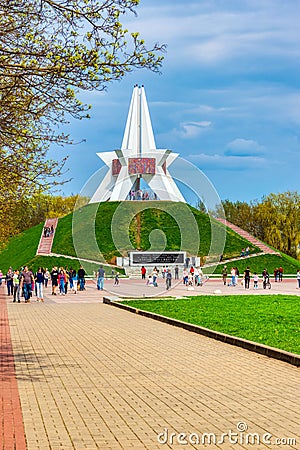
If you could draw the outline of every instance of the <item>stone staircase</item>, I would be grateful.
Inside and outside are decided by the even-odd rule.
[[[58,218],[54,218],[50,219],[46,219],[42,232],[37,251],[36,255],[44,255],[42,256],[49,255],[51,252],[52,246],[56,228],[58,222]],[[44,235],[44,228],[47,227],[51,228],[52,224],[54,229],[54,233],[50,234],[50,236],[46,237]]]
[[[280,253],[274,250],[262,242],[246,231],[235,225],[226,220],[221,218],[219,218],[215,219],[222,223],[248,241],[257,247],[262,250],[263,253],[267,254],[271,254],[280,255]]]

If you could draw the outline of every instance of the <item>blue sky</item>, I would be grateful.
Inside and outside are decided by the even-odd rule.
[[[216,0],[181,1],[175,0],[141,0],[137,9],[138,17],[128,16],[124,21],[131,31],[139,31],[149,47],[154,42],[167,43],[167,48],[161,76],[145,70],[136,70],[121,81],[112,83],[104,93],[84,93],[80,99],[92,104],[92,119],[85,121],[73,122],[64,129],[77,141],[86,140],[75,146],[50,150],[52,158],[69,154],[68,169],[72,181],[62,187],[62,194],[78,193],[87,181],[102,164],[95,152],[120,148],[133,87],[137,83],[145,87],[157,148],[169,148],[201,169],[213,184],[221,199],[248,201],[261,198],[268,193],[299,189],[300,107],[300,2],[284,0]]]

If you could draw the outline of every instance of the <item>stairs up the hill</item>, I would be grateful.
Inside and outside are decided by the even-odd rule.
[[[224,219],[218,218],[217,219],[217,220],[225,225],[254,245],[259,248],[266,254],[271,254],[280,255],[280,253],[275,251],[259,240],[246,231],[235,225]]]
[[[45,222],[44,226],[38,247],[37,251],[37,255],[48,255],[51,253],[52,245],[56,228],[58,220],[57,218],[53,218],[51,219],[47,219]],[[54,229],[54,233],[52,233],[47,237],[44,236],[44,230],[47,226],[51,229],[52,224]]]

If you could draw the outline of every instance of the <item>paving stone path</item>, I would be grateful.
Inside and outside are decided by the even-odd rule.
[[[15,360],[15,368],[28,450],[139,449],[178,448],[245,449],[300,449],[299,423],[300,385],[299,368],[228,345],[149,319],[104,304],[93,284],[76,296],[56,297],[45,295],[45,303],[14,304],[1,292],[2,297],[7,302],[11,339]],[[228,435],[221,444],[221,434],[237,432],[238,443],[229,442]],[[253,433],[262,442],[258,445],[246,444],[245,439],[253,438]],[[192,441],[186,445],[179,443],[178,439]],[[2,450],[11,450],[16,447],[2,447]],[[206,439],[206,445],[202,445],[201,439]],[[204,433],[213,433],[205,437]]]

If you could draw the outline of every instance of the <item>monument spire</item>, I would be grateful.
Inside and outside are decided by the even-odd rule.
[[[143,86],[135,85],[133,90],[123,138],[120,150],[116,150],[112,152],[96,153],[109,168],[109,170],[94,194],[90,202],[91,203],[110,200],[111,201],[124,200],[130,199],[130,191],[138,192],[141,188],[141,179],[144,179],[150,188],[156,199],[178,201],[185,201],[176,184],[167,169],[170,164],[177,158],[178,154],[173,153],[169,150],[156,149],[155,141],[145,91]]]

